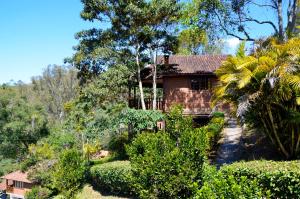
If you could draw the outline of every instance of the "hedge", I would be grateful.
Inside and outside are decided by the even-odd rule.
[[[204,174],[203,178],[204,182],[203,186],[201,188],[193,198],[196,199],[236,199],[248,199],[269,198],[269,193],[263,193],[263,191],[256,180],[251,180],[244,176],[243,175],[240,179],[236,179],[233,175],[224,175],[221,171],[217,171],[215,167],[211,166],[205,165]]]
[[[129,177],[131,169],[129,161],[113,161],[115,162],[110,162],[98,165],[91,167],[90,172],[93,182],[94,185],[101,190],[107,192],[114,194],[121,195],[130,195],[131,193],[130,182],[130,177]]]
[[[235,178],[240,179],[244,176],[250,179],[255,179],[264,190],[266,192],[270,192],[272,198],[299,198],[300,194],[300,161],[287,161],[283,162],[267,161],[251,161],[249,162],[240,162],[230,165],[222,167],[221,170],[224,174],[229,175],[235,176]]]

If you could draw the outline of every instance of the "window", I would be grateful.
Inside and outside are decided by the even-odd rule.
[[[24,183],[19,181],[14,181],[14,187],[19,188],[24,188]]]
[[[195,78],[191,79],[191,89],[194,90],[206,90],[210,88],[210,84],[209,79],[208,77],[202,77],[198,78]]]
[[[194,79],[192,79],[191,82],[191,89],[194,90],[199,90],[200,89],[200,85],[198,80]]]

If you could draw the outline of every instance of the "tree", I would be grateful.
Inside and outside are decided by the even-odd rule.
[[[249,24],[253,23],[259,25],[263,25],[270,26],[274,32],[274,36],[278,37],[278,39],[282,41],[293,34],[295,30],[296,19],[299,2],[298,0],[289,0],[285,1],[279,0],[266,0],[262,1],[258,0],[193,0],[191,3],[193,10],[197,10],[199,12],[191,12],[193,14],[192,22],[197,24],[204,29],[210,29],[210,32],[217,32],[218,29],[227,35],[235,37],[241,40],[250,41],[254,41],[258,38],[254,37],[249,30]],[[276,19],[272,20],[266,18],[262,19],[254,16],[251,10],[255,9],[263,10],[265,12],[272,12],[276,15]],[[285,14],[287,17],[286,27],[284,24]]]
[[[67,198],[73,198],[76,192],[80,187],[83,184],[85,171],[84,161],[82,160],[81,155],[77,150],[73,149],[70,149],[63,152],[62,153],[56,166],[55,167],[53,174],[54,183],[54,187],[58,190]]]
[[[300,119],[300,68],[299,64],[300,56],[300,38],[294,38],[283,44],[279,44],[274,40],[269,41],[268,45],[263,48],[259,49],[251,56],[246,56],[242,48],[240,47],[236,57],[230,56],[216,72],[220,80],[220,86],[214,91],[214,104],[219,101],[231,103],[235,108],[235,112],[242,122],[246,122],[254,128],[262,130],[274,145],[279,148],[280,152],[288,159],[297,157],[300,153],[300,134],[299,129]]]
[[[77,137],[82,149],[84,150],[86,145],[100,142],[101,146],[107,146],[108,140],[118,129],[115,124],[115,121],[121,111],[127,106],[128,92],[128,80],[132,74],[126,66],[122,65],[117,65],[110,68],[106,71],[102,73],[97,77],[94,78],[92,82],[86,84],[81,89],[78,96],[72,101],[65,104],[64,108],[67,114],[65,127],[66,131],[73,133],[75,137]]]
[[[149,60],[149,56],[146,56],[146,51],[153,52],[162,47],[170,44],[170,39],[167,28],[175,19],[179,6],[176,0],[168,0],[160,1],[156,0],[148,1],[136,1],[128,0],[124,1],[102,0],[82,0],[84,7],[81,15],[84,20],[106,22],[108,21],[111,25],[111,27],[105,30],[99,29],[100,30],[94,29],[86,32],[88,36],[85,34],[80,37],[84,37],[81,43],[84,49],[89,48],[94,49],[88,53],[91,54],[97,54],[98,50],[102,52],[108,50],[110,53],[115,50],[116,54],[121,54],[125,52],[130,56],[129,60],[135,60],[135,65],[136,69],[142,107],[144,109],[146,109],[144,99],[143,87],[140,74],[142,68],[145,60]],[[101,41],[100,45],[98,45],[94,42],[90,42],[92,36],[94,41]],[[104,56],[96,56],[96,59],[101,61]]]
[[[0,154],[5,157],[9,157],[13,158],[18,157],[22,157],[27,150],[30,144],[35,143],[40,139],[48,134],[47,119],[42,107],[37,105],[30,104],[25,97],[19,96],[15,89],[16,88],[8,87],[0,90]]]
[[[51,117],[57,120],[61,120],[64,115],[64,104],[72,99],[76,96],[78,83],[77,76],[77,72],[74,68],[69,68],[56,65],[48,66],[43,72],[43,76],[33,77],[32,80],[32,89],[35,95],[35,98],[39,100],[44,105],[47,112]]]

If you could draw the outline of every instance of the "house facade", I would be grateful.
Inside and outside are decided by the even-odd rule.
[[[217,84],[218,80],[214,72],[221,66],[222,62],[226,59],[226,55],[196,55],[188,56],[175,55],[171,56],[162,56],[158,57],[157,87],[162,89],[163,93],[161,98],[158,98],[157,106],[156,108],[164,112],[168,112],[173,104],[180,104],[183,106],[184,114],[201,117],[207,117],[211,114],[212,110],[210,103],[212,95],[212,90]],[[150,65],[142,71],[142,76],[143,86],[148,87],[152,87],[152,83],[153,79],[152,74],[152,67]],[[133,108],[141,108],[138,98],[130,101],[129,105]],[[145,99],[147,109],[152,109],[152,98],[148,99]]]
[[[28,179],[28,174],[20,171],[15,171],[17,172],[10,173],[6,175],[1,177],[2,181],[0,184],[0,189],[1,193],[0,198],[3,199],[7,198],[14,199],[24,199],[25,197],[26,192],[30,191],[33,186],[33,183],[29,180]]]

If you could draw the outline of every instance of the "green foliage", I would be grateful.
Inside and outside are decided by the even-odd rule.
[[[212,117],[209,123],[204,127],[203,128],[207,131],[209,138],[210,145],[210,149],[212,149],[216,143],[217,143],[220,138],[221,133],[224,126],[225,121],[224,118],[224,113],[220,112],[214,112],[212,115]]]
[[[179,47],[178,51],[179,54],[190,55],[194,55],[199,54],[201,53],[200,48],[205,44],[207,37],[206,39],[206,34],[204,30],[202,30],[198,27],[191,27],[180,32],[179,36],[178,37],[179,43]]]
[[[67,148],[71,148],[75,146],[78,139],[75,133],[62,129],[58,129],[60,130],[55,130],[47,137],[47,141],[53,150],[58,153]]]
[[[46,116],[42,108],[35,104],[31,104],[26,98],[21,96],[16,92],[14,88],[9,87],[4,89],[0,89],[0,154],[4,157],[8,157],[12,158],[21,157],[26,153],[30,144],[35,143],[40,139],[48,134],[48,129]]]
[[[300,161],[287,161],[283,162],[267,161],[261,161],[241,162],[232,164],[228,166],[222,167],[221,171],[227,176],[233,175],[238,181],[245,177],[249,179],[255,179],[260,187],[262,188],[265,193],[267,192],[271,194],[271,198],[298,198],[300,194],[300,189],[299,191],[300,183]]]
[[[115,158],[123,160],[128,158],[128,157],[126,153],[126,149],[125,148],[126,144],[129,144],[128,133],[126,132],[122,132],[124,133],[117,134],[113,136],[109,144],[109,150],[115,153]]]
[[[138,135],[133,141],[131,145],[127,147],[127,152],[130,158],[132,169],[132,181],[135,192],[142,198],[184,198],[191,197],[196,189],[202,184],[202,167],[205,157],[208,142],[206,132],[202,129],[195,129],[194,131],[188,130],[181,133],[178,142],[172,139],[168,134],[163,132],[153,133],[143,133]]]
[[[49,189],[40,187],[34,187],[30,190],[32,191],[27,192],[25,196],[26,199],[46,199],[50,198],[51,192]]]
[[[78,81],[77,76],[77,72],[74,68],[70,67],[66,67],[55,65],[51,65],[53,66],[49,66],[43,70],[43,74],[41,76],[33,77],[32,80],[32,84],[31,89],[32,89],[35,100],[37,100],[44,106],[47,111],[49,117],[55,121],[61,122],[63,118],[64,114],[64,104],[69,101],[73,99],[77,93]]]
[[[73,149],[69,149],[64,151],[63,151],[60,156],[58,162],[55,166],[53,174],[53,184],[56,189],[60,192],[67,198],[72,198],[76,192],[84,182],[85,170],[86,170],[85,165],[85,163],[82,158],[80,153],[77,150]]]
[[[91,176],[95,185],[103,191],[104,191],[115,194],[122,195],[127,195],[131,194],[130,179],[130,175],[131,169],[129,161],[113,161],[115,162],[111,162],[98,165],[94,166],[90,169]]]
[[[124,66],[119,65],[111,68],[101,74],[91,82],[81,89],[80,93],[74,101],[65,104],[65,108],[67,113],[67,120],[64,128],[66,132],[65,135],[71,138],[70,141],[72,141],[72,137],[78,140],[72,142],[78,147],[84,145],[82,144],[99,142],[101,146],[105,148],[107,147],[112,135],[117,131],[119,127],[117,124],[119,114],[126,106],[127,101],[128,77],[130,73],[128,69]]]
[[[300,38],[294,38],[282,44],[271,38],[264,47],[260,48],[252,55],[246,57],[242,46],[236,56],[229,56],[220,68],[215,72],[220,80],[220,85],[214,90],[214,103],[219,102],[231,103],[232,110],[239,118],[241,122],[247,123],[250,128],[257,129],[264,133],[269,139],[280,151],[286,159],[297,158],[300,154],[300,146],[299,117],[300,107],[297,100],[299,96],[300,86],[300,80],[299,76],[300,72],[299,64],[300,56]]]
[[[57,160],[45,160],[37,162],[34,166],[31,166],[28,170],[28,178],[33,182],[37,184],[39,184],[52,190],[55,190],[55,187],[53,183],[53,175],[54,167],[57,162]]]
[[[0,156],[1,160],[0,161],[0,176],[2,176],[6,174],[16,170],[19,169],[19,165],[20,166],[18,162],[17,162],[13,159],[5,159]]]
[[[122,124],[129,125],[133,132],[139,132],[143,130],[151,129],[151,130],[155,128],[157,126],[157,122],[163,120],[164,116],[160,111],[154,110],[142,110],[130,109],[128,108],[121,113],[119,117],[119,122]]]
[[[210,115],[214,118],[225,118],[225,114],[222,112],[214,111],[216,112],[214,112]]]
[[[110,28],[103,29],[98,27],[78,33],[76,38],[80,40],[80,44],[76,48],[77,51],[72,60],[80,71],[79,75],[85,80],[91,79],[91,76],[99,75],[103,69],[115,66],[115,64],[124,64],[130,67],[136,67],[134,54],[138,57],[138,62],[142,62],[142,58],[151,58],[145,54],[151,50],[172,51],[174,42],[176,44],[176,38],[169,32],[174,32],[174,29],[169,28],[172,24],[176,23],[177,16],[179,15],[179,3],[175,0],[132,1],[128,2],[123,1],[117,2],[113,0],[103,0],[99,1],[89,0],[83,0],[83,9],[80,16],[85,20],[92,21],[97,21],[100,23],[109,21],[112,25]]]
[[[240,179],[236,179],[234,175],[226,175],[212,167],[207,165],[205,168],[205,181],[202,187],[193,198],[198,199],[208,199],[206,198],[215,199],[223,198],[234,199],[239,199],[262,198],[270,198],[268,193],[264,194],[259,184],[256,180],[249,179],[243,175]]]
[[[192,118],[187,116],[183,116],[183,109],[182,105],[172,105],[171,109],[170,107],[170,111],[166,116],[166,132],[169,133],[172,138],[172,139],[176,139],[181,135],[179,134],[187,130],[192,130],[193,124]]]

